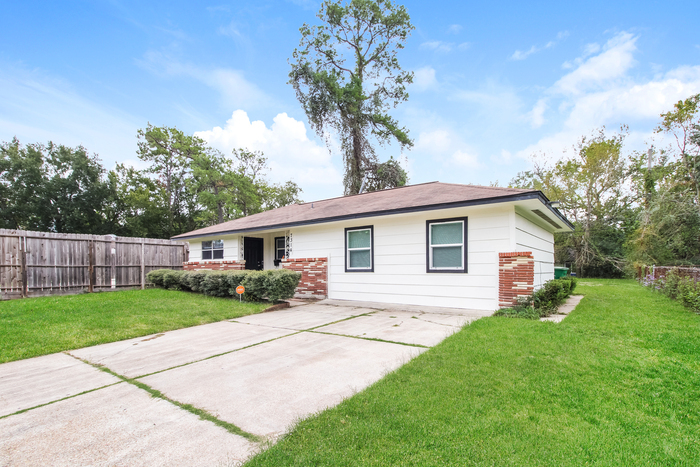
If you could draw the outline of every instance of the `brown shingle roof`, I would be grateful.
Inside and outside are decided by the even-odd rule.
[[[174,238],[198,237],[223,233],[234,233],[243,231],[262,230],[333,221],[357,217],[367,217],[393,213],[434,209],[439,206],[454,204],[480,204],[494,201],[500,198],[510,198],[525,194],[535,198],[541,195],[540,191],[509,188],[477,186],[432,182],[397,188],[287,206],[237,219],[175,236]]]

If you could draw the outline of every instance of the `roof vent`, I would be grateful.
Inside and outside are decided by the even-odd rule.
[[[545,221],[554,227],[554,228],[559,229],[562,227],[556,223],[541,211],[538,209],[534,210],[532,210],[532,212]]]

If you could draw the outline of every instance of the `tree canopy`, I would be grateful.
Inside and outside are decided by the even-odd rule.
[[[667,147],[624,155],[623,148],[625,131],[609,137],[603,128],[591,137],[581,139],[572,157],[550,164],[534,163],[534,170],[521,173],[511,181],[511,186],[540,189],[551,199],[560,201],[562,210],[575,226],[574,234],[556,234],[555,262],[569,263],[582,275],[612,277],[629,273],[637,264],[682,265],[700,265],[700,94],[674,104],[673,109],[661,114],[657,131],[672,142]]]
[[[409,98],[405,87],[412,82],[413,73],[402,69],[397,57],[413,27],[404,6],[392,4],[390,0],[351,0],[347,2],[325,0],[317,16],[324,24],[313,26],[305,24],[300,28],[301,36],[299,48],[294,51],[291,63],[290,81],[314,131],[328,141],[335,134],[339,138],[345,167],[344,186],[346,194],[357,194],[366,175],[376,182],[368,184],[371,190],[405,185],[407,178],[406,173],[396,161],[380,164],[373,143],[373,139],[382,146],[396,140],[402,148],[414,144],[408,135],[408,130],[388,114],[390,110]]]
[[[0,228],[7,228],[72,233],[113,234],[139,237],[168,238],[181,233],[270,209],[300,202],[301,188],[292,181],[276,184],[270,183],[265,176],[268,170],[267,160],[262,153],[236,148],[230,157],[207,146],[203,140],[172,127],[157,127],[150,125],[138,132],[138,157],[148,165],[143,171],[119,163],[111,172],[104,169],[97,155],[89,155],[84,147],[71,148],[51,143],[22,145],[17,139],[0,145]]]

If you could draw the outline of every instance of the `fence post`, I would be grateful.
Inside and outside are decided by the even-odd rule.
[[[95,278],[95,267],[94,269],[95,261],[95,245],[93,240],[89,240],[88,243],[88,290],[90,293],[94,292]]]
[[[111,275],[111,288],[114,289],[116,288],[116,236],[112,235],[110,244],[111,250],[111,256],[110,254],[111,262],[110,267]]]
[[[145,240],[143,237],[141,240],[141,289],[144,290],[145,288],[145,279],[146,281],[145,274],[145,243],[144,245]]]
[[[20,269],[22,289],[21,296],[24,298],[28,297],[29,290],[28,285],[27,265],[26,250],[26,238],[19,236],[20,248]]]

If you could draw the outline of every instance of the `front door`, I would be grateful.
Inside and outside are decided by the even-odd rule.
[[[264,265],[263,262],[263,238],[248,237],[244,237],[244,251],[245,269],[250,270],[263,270]]]

